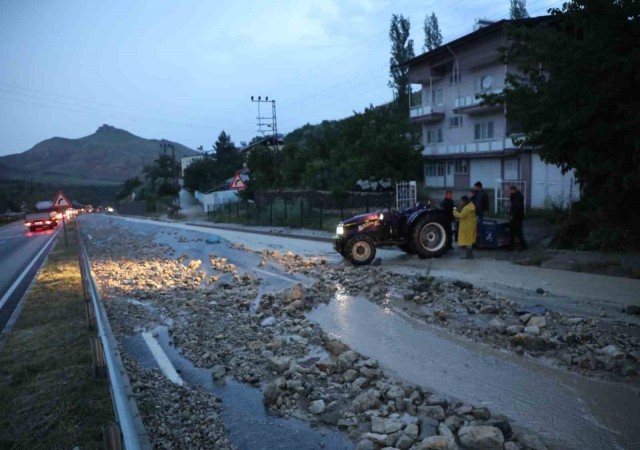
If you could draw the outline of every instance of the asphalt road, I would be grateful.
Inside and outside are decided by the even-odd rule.
[[[0,229],[0,333],[2,333],[12,316],[22,297],[41,266],[48,252],[55,241],[55,237],[60,227],[53,230],[34,232],[29,232],[20,220],[1,228]]]

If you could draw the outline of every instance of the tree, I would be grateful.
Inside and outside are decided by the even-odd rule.
[[[529,15],[526,9],[526,0],[510,0],[510,18],[515,20],[520,19],[528,18]]]
[[[637,44],[640,40],[640,4],[635,0],[575,0],[551,11],[552,19],[546,25],[516,28],[512,31],[513,45],[505,50],[503,56],[511,64],[517,64],[519,72],[508,75],[503,93],[498,100],[507,104],[507,118],[521,125],[524,136],[519,144],[525,149],[536,148],[545,162],[560,166],[564,172],[574,170],[583,190],[581,199],[574,211],[578,218],[568,232],[576,239],[588,245],[604,247],[624,243],[628,246],[639,243],[640,211],[635,205],[640,197],[640,119],[637,89],[640,60]]]
[[[191,192],[199,191],[204,192],[222,186],[226,180],[234,176],[237,171],[242,168],[244,157],[235,146],[229,135],[222,131],[213,145],[214,155],[207,155],[203,158],[193,162],[185,169],[184,184],[185,188]]]
[[[402,110],[406,111],[408,107],[408,98],[410,91],[408,75],[408,66],[403,64],[414,57],[413,40],[409,38],[410,34],[410,22],[401,15],[393,14],[389,34],[391,44],[390,73],[391,79],[388,84],[395,92],[395,97],[396,101]]]
[[[430,16],[428,15],[425,16],[423,27],[424,28],[425,38],[423,50],[425,51],[430,51],[442,45],[442,35],[439,28],[438,20],[434,12]]]

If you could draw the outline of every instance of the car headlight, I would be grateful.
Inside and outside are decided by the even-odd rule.
[[[344,233],[344,226],[341,224],[339,224],[336,229],[336,234],[339,235],[343,235]]]

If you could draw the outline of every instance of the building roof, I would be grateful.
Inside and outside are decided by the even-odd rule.
[[[516,27],[523,26],[536,26],[542,23],[550,22],[555,16],[540,16],[533,18],[510,20],[504,19],[479,28],[472,32],[454,40],[444,44],[432,50],[415,57],[402,64],[401,66],[418,64],[440,58],[444,56],[449,56],[450,52],[449,48],[454,48],[462,46],[479,39],[485,36],[501,30],[507,25],[512,25]]]

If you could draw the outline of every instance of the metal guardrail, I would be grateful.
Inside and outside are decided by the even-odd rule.
[[[111,442],[108,448],[124,448],[128,450],[148,450],[152,448],[134,398],[129,379],[119,354],[106,313],[99,296],[98,291],[92,276],[88,255],[80,229],[79,221],[76,219],[80,249],[79,257],[85,300],[88,304],[88,318],[90,322],[94,320],[98,335],[96,343],[96,351],[104,360],[104,368],[109,384],[114,409],[120,430],[121,442]],[[109,440],[105,434],[105,446]],[[113,436],[112,430],[109,434]]]

